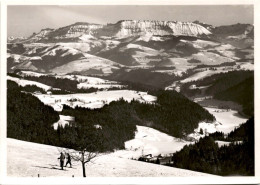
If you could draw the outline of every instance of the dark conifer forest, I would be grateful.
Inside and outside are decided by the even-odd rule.
[[[250,71],[231,71],[231,72],[216,74],[211,76],[195,82],[189,82],[182,85],[181,89],[181,93],[188,97],[199,96],[213,96],[214,99],[228,101],[232,101],[242,105],[242,111],[240,112],[243,116],[252,117],[254,114],[254,72]],[[192,84],[196,85],[197,87],[202,86],[208,87],[203,91],[197,88],[193,89],[189,89]]]
[[[254,121],[253,117],[243,124],[238,128],[228,134],[227,138],[224,138],[224,133],[215,133],[200,139],[200,140],[193,145],[186,146],[180,151],[175,153],[173,157],[174,164],[172,165],[175,167],[208,173],[226,176],[234,176],[238,175],[253,176],[254,174]],[[227,146],[225,145],[220,148],[215,141],[218,140],[224,140],[232,142]]]
[[[68,115],[73,116],[77,119],[82,117],[82,121],[86,119],[89,124],[98,124],[102,125],[104,124],[113,125],[114,123],[130,125],[142,125],[151,127],[159,130],[176,137],[181,138],[194,131],[194,129],[198,127],[198,123],[202,121],[206,121],[211,122],[215,120],[214,116],[197,104],[189,100],[185,97],[178,93],[174,91],[158,91],[153,93],[157,95],[157,101],[153,104],[146,103],[142,103],[133,100],[129,103],[121,99],[120,101],[112,102],[108,105],[105,105],[103,108],[94,110],[86,108],[75,108],[75,109],[65,106],[62,112],[63,115]],[[115,124],[115,130],[117,127]]]
[[[174,91],[155,91],[153,92],[158,98],[154,104],[142,103],[133,100],[129,103],[123,100],[112,102],[100,109],[90,109],[77,107],[74,109],[64,105],[61,115],[69,115],[75,117],[75,122],[69,126],[64,127],[59,127],[56,132],[53,128],[53,123],[57,122],[59,118],[57,113],[50,107],[43,104],[35,97],[29,93],[22,92],[25,88],[19,86],[14,82],[8,80],[8,137],[41,143],[74,148],[77,144],[78,135],[90,134],[94,132],[98,133],[103,143],[102,150],[107,151],[111,151],[114,149],[120,149],[124,148],[124,142],[134,138],[136,125],[142,125],[151,127],[162,131],[176,137],[182,138],[193,131],[198,127],[198,123],[202,121],[213,121],[215,118],[199,105],[189,100],[180,94]],[[86,133],[82,133],[83,128],[85,128]],[[95,127],[100,125],[100,129]]]
[[[21,90],[22,88],[18,86],[15,82],[8,81],[7,86],[8,90],[7,97],[7,137],[14,138],[22,140],[34,142],[38,143],[53,144],[54,132],[53,127],[53,123],[59,121],[59,116],[57,112],[55,112],[53,108],[48,106],[44,105],[40,100],[29,93],[22,93]]]

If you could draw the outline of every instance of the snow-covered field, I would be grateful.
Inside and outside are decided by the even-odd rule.
[[[203,122],[199,123],[199,124],[198,128],[193,131],[195,132],[191,134],[188,136],[197,140],[201,137],[204,137],[206,133],[213,133],[218,131],[223,133],[226,134],[230,133],[232,131],[241,124],[246,122],[248,120],[247,119],[240,116],[239,115],[237,111],[229,109],[230,110],[223,109],[219,109],[215,108],[203,107],[207,110],[213,115],[215,116],[216,120],[214,123],[209,123]],[[200,130],[204,131],[203,132],[203,134],[199,134]],[[220,147],[221,146],[224,144],[219,143]]]
[[[198,128],[194,130],[194,133],[190,134],[189,137],[191,137],[197,140],[201,137],[205,136],[206,133],[213,133],[218,131],[223,133],[226,134],[230,133],[232,131],[241,124],[246,122],[248,120],[245,118],[243,118],[239,116],[238,112],[234,110],[230,110],[213,108],[203,107],[207,110],[213,115],[215,116],[216,120],[214,123],[209,123],[203,122],[199,123],[199,124]],[[199,134],[199,132],[202,128],[203,134],[204,135]]]
[[[72,168],[66,167],[65,170],[60,170],[58,158],[59,156],[59,151],[57,147],[53,146],[45,145],[22,141],[17,140],[8,138],[7,141],[7,175],[10,177],[37,177],[39,173],[40,177],[53,177],[57,176],[76,177],[82,177],[81,163],[76,162],[72,160]],[[181,169],[148,163],[131,160],[125,158],[121,158],[116,156],[112,154],[105,154],[95,159],[93,163],[86,165],[86,176],[89,177],[169,177],[202,176],[213,176],[213,175]]]
[[[60,117],[59,121],[53,124],[54,129],[57,130],[58,126],[59,125],[63,127],[66,125],[70,125],[69,124],[70,121],[74,121],[76,119],[74,117],[62,115],[59,115],[59,119]]]
[[[22,76],[23,77],[27,76],[38,77],[43,76],[47,76],[48,74],[41,73],[37,72],[29,71],[21,71],[17,73],[19,74],[18,75]]]
[[[219,124],[216,120],[214,123],[210,123],[204,122],[199,123],[198,128],[195,129],[193,133],[189,134],[188,136],[193,139],[198,140],[202,137],[205,137],[205,135],[216,132],[217,130],[218,132],[218,128]],[[200,130],[204,131],[202,132],[204,133],[200,134]]]
[[[214,75],[214,74],[223,73],[230,71],[232,69],[228,69],[224,67],[220,67],[216,68],[216,70],[206,70],[206,69],[202,71],[198,71],[198,72],[180,81],[182,83],[187,83],[193,81],[197,81],[202,79],[206,77]],[[176,81],[174,82],[170,85],[164,88],[167,90],[171,90],[173,89],[180,88],[177,85]]]
[[[198,39],[194,41],[189,41],[180,39],[182,40],[179,41],[186,43],[190,43],[196,48],[204,48],[209,46],[212,47],[217,46],[220,44],[215,42],[209,41]]]
[[[22,71],[18,73],[18,74],[23,77],[26,76],[41,77],[39,76],[54,76],[55,78],[68,79],[77,81],[79,84],[77,86],[78,89],[87,89],[91,88],[104,89],[110,89],[115,87],[118,88],[123,88],[124,86],[115,81],[105,80],[100,78],[94,77],[85,76],[79,75],[59,75],[47,74],[29,71]]]
[[[7,80],[10,80],[15,82],[19,85],[23,87],[26,86],[30,85],[34,85],[46,91],[50,90],[51,88],[52,90],[52,87],[38,82],[27,80],[17,78],[13,77],[7,76]]]
[[[92,88],[103,89],[120,88],[123,88],[123,86],[118,84],[91,84],[87,82],[83,83],[81,83],[77,85],[78,89],[88,89]]]
[[[77,86],[80,90],[81,88],[86,89],[92,88],[103,89],[109,89],[114,87],[119,88],[123,88],[124,86],[119,84],[115,81],[105,80],[100,78],[94,77],[85,76],[79,75],[64,75],[62,76],[60,75],[55,76],[58,78],[64,78],[72,80],[76,80],[76,81],[80,82]]]
[[[229,71],[222,69],[224,68],[217,68],[217,70],[207,70],[200,72],[194,74],[189,77],[184,79],[185,80],[181,80],[181,83],[185,83],[193,81],[196,81],[202,79],[206,77],[211,76],[215,74],[226,72],[227,72]]]
[[[186,72],[187,70],[195,67],[196,66],[190,63],[186,61],[188,60],[184,58],[178,58],[174,57],[176,58],[169,58],[169,63],[168,61],[166,65],[163,66],[171,67],[175,67],[175,69],[173,71],[176,73],[174,74],[178,74],[178,71],[181,75],[182,72]]]
[[[243,118],[239,116],[237,111],[233,110],[229,110],[227,111],[224,109],[209,108],[205,107],[205,109],[209,111],[209,112],[215,116],[217,122],[219,123],[216,128],[216,131],[220,131],[226,133],[226,134],[230,132],[240,125],[241,124],[246,122],[248,120],[245,118]]]
[[[39,95],[34,95],[37,97],[45,104],[51,106],[57,111],[61,111],[63,107],[63,103],[73,108],[77,106],[88,108],[100,108],[104,106],[105,104],[109,104],[110,102],[119,100],[121,98],[129,102],[134,99],[139,101],[142,102],[146,102],[151,103],[155,101],[156,97],[148,94],[145,92],[140,92],[129,90],[117,90],[113,91],[101,91],[93,93],[78,94],[56,95],[45,95],[41,94]]]
[[[204,68],[206,69],[198,69],[201,70],[192,75],[180,81],[182,83],[187,83],[193,81],[197,81],[207,77],[211,76],[215,74],[224,73],[226,73],[230,71],[239,70],[248,70],[253,71],[254,69],[254,64],[250,63],[237,63],[237,64],[233,66],[223,67],[215,67],[215,70],[211,70]],[[175,89],[176,87],[176,82],[175,82],[169,86],[168,86],[164,89]]]
[[[225,146],[229,146],[231,142],[221,141],[215,141],[215,143],[217,143],[219,147]]]
[[[250,63],[242,63],[240,66],[240,68],[244,70],[248,70],[253,71],[254,69],[254,64]]]
[[[107,59],[84,53],[84,58],[83,58],[76,60],[70,62],[61,66],[56,67],[51,70],[53,73],[64,74],[76,72],[80,72],[88,74],[89,74],[93,73],[89,71],[93,70],[92,71],[94,70],[96,75],[96,73],[101,74],[99,73],[106,74],[111,74],[113,69],[114,70],[119,69],[120,65],[121,67],[122,65]]]
[[[218,54],[210,52],[204,51],[202,51],[192,55],[191,58],[194,59],[201,61],[201,63],[205,64],[206,65],[217,65],[227,62],[233,62],[234,60],[230,58],[222,56]]]
[[[185,145],[193,143],[191,142],[185,141],[168,135],[157,130],[149,127],[141,126],[137,126],[137,131],[134,139],[133,139],[129,141],[125,142],[125,146],[126,150],[121,150],[114,153],[114,155],[119,156],[124,158],[133,159],[131,158],[137,159],[143,155],[153,154],[151,155],[156,156],[160,154],[163,156],[168,155],[177,151],[181,150]]]
[[[30,56],[25,56],[17,54],[13,54],[7,53],[7,58],[9,58],[9,57],[13,59],[15,63],[20,63],[25,61],[36,60],[41,60],[43,59],[39,56],[29,57]]]

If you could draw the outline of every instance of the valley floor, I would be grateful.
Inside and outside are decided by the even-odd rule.
[[[82,177],[82,173],[81,164],[76,162],[72,161],[72,168],[65,168],[65,170],[60,170],[58,158],[59,154],[58,148],[53,146],[38,144],[7,138],[7,172],[9,177],[37,177],[39,173],[41,177],[62,176],[71,177],[74,175],[76,177]],[[118,157],[112,154],[107,154],[99,157],[92,163],[86,166],[86,173],[87,177],[162,177],[195,176],[211,176],[213,175],[193,171],[175,168],[132,160],[127,159]]]

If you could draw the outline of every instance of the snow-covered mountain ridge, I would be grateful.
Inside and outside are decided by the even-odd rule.
[[[55,39],[60,40],[58,39],[74,38],[79,37],[84,34],[94,35],[99,37],[104,36],[109,36],[124,37],[129,36],[144,35],[148,33],[155,35],[161,35],[159,36],[168,35],[178,35],[193,36],[208,35],[212,33],[201,25],[189,22],[169,21],[144,20],[121,20],[116,23],[112,24],[103,25],[99,24],[95,24],[84,22],[80,22],[67,26],[56,29],[43,29],[38,33],[33,35],[26,39],[24,38],[19,39],[26,42],[29,42],[43,40]],[[9,37],[7,41],[11,42],[14,40],[14,37]]]
[[[109,28],[113,30],[111,33],[108,32],[108,36],[111,34],[110,36],[115,36],[120,37],[142,35],[148,34],[164,36],[162,35],[176,35],[195,36],[204,35],[202,34],[208,35],[212,33],[202,26],[197,24],[188,22],[170,21],[158,21],[152,20],[154,21],[146,20],[124,20],[118,22],[114,24],[107,25],[104,29],[108,29]]]
[[[215,26],[197,21],[190,22],[172,21],[144,20],[121,20],[115,23],[101,24],[90,23],[86,22],[77,22],[73,24],[55,29],[45,28],[38,33],[34,33],[28,37],[15,37],[11,36],[7,38],[8,43],[22,43],[45,42],[76,42],[86,42],[79,37],[85,36],[93,38],[97,38],[112,37],[119,39],[120,38],[125,38],[135,36],[143,36],[147,35],[160,36],[188,36],[200,38],[209,38],[215,40],[219,42],[229,43],[237,47],[241,48],[245,48],[253,45],[254,29],[254,25],[248,24],[237,24],[221,26]]]

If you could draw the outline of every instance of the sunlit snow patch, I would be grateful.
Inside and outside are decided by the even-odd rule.
[[[192,142],[182,140],[168,135],[155,129],[143,126],[137,126],[137,130],[135,136],[135,138],[129,141],[125,142],[125,146],[126,150],[121,150],[114,153],[114,155],[126,158],[132,158],[136,159],[144,155],[152,154],[152,156],[157,156],[160,154],[164,156],[164,155],[168,155],[177,151],[181,150],[185,144],[186,145],[192,143]]]
[[[209,113],[213,114],[215,117],[217,122],[220,123],[217,127],[216,126],[217,131],[223,132],[226,134],[230,132],[236,128],[240,126],[239,125],[246,122],[247,120],[248,119],[239,116],[237,111],[231,110],[222,109],[210,108],[206,108],[208,107],[204,108],[209,111]]]
[[[62,111],[63,107],[64,104],[74,108],[77,106],[82,107],[94,109],[92,108],[100,108],[104,106],[106,104],[108,104],[113,101],[117,101],[121,98],[125,99],[124,100],[129,102],[133,100],[137,100],[140,102],[153,103],[157,99],[155,96],[149,95],[145,92],[140,92],[129,90],[117,90],[113,91],[101,91],[93,93],[76,94],[58,95],[34,95],[37,97],[45,104],[51,106],[57,111]]]
[[[26,80],[21,79],[13,77],[7,76],[7,80],[10,80],[15,82],[19,85],[23,87],[31,85],[34,85],[40,88],[41,88],[46,91],[50,90],[52,87],[50,86],[48,86],[44,84],[38,82]]]
[[[54,129],[57,130],[58,126],[59,125],[63,127],[66,125],[69,125],[70,122],[75,120],[74,117],[62,115],[59,115],[60,119],[59,121],[53,124]]]

